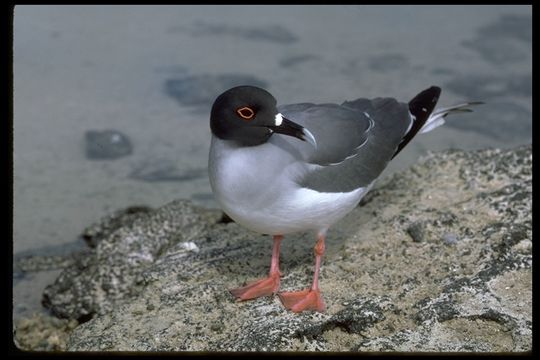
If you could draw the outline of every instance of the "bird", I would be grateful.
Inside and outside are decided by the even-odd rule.
[[[372,187],[386,167],[417,134],[426,133],[444,124],[447,115],[472,111],[469,107],[483,102],[467,102],[444,108],[434,109],[441,94],[440,87],[432,86],[421,92],[406,104],[390,97],[362,98],[341,103],[300,103],[277,106],[277,100],[267,91],[256,86],[242,85],[228,89],[216,98],[210,112],[211,139],[208,163],[209,180],[215,198],[225,213],[238,224],[255,232],[273,236],[273,247],[269,273],[267,277],[228,291],[239,301],[277,294],[285,308],[294,312],[311,311],[325,312],[326,306],[318,284],[322,258],[325,252],[325,240],[328,229],[355,208]],[[298,291],[279,292],[281,272],[279,267],[280,245],[285,236],[298,232],[312,232],[317,236],[314,248],[315,264],[311,286]]]

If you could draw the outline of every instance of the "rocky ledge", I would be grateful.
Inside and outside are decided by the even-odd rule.
[[[57,280],[44,291],[43,303],[56,317],[77,320],[80,324],[71,331],[64,350],[177,351],[361,351],[523,352],[532,350],[532,160],[531,145],[511,150],[449,151],[428,155],[409,169],[382,180],[357,208],[329,231],[325,256],[321,272],[321,288],[328,307],[325,313],[310,312],[297,314],[285,310],[276,296],[237,303],[226,290],[265,275],[268,270],[271,250],[271,237],[252,233],[225,219],[219,211],[197,208],[187,201],[175,201],[158,209],[136,208],[116,213],[84,231],[89,249],[75,256]],[[285,238],[282,247],[282,290],[302,289],[310,283],[312,274],[314,234],[298,234]],[[16,337],[24,338],[24,328],[17,329]]]

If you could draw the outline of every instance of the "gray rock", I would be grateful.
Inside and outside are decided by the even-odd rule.
[[[53,255],[50,256],[46,255],[42,256],[38,255],[18,256],[14,255],[14,273],[22,273],[49,270],[65,268],[66,267],[73,263],[73,256]]]
[[[203,74],[165,80],[165,93],[179,102],[182,106],[193,106],[206,109],[211,107],[212,103],[219,94],[232,87],[243,85],[249,85],[267,88],[267,82],[251,75],[245,74],[222,74],[218,75],[208,74]]]
[[[290,44],[298,41],[298,37],[286,28],[279,25],[275,25],[251,27],[234,26],[227,24],[220,24],[204,22],[195,22],[192,27],[179,26],[170,28],[168,32],[187,32],[194,36],[229,36],[238,38],[240,41],[247,40],[251,40],[259,42],[263,41],[284,44]]]
[[[447,233],[442,236],[442,239],[446,244],[451,245],[456,244],[458,241],[458,239],[456,235],[452,233]]]
[[[86,229],[83,236],[89,245],[94,248],[76,254],[74,264],[66,268],[54,283],[46,287],[43,295],[42,304],[60,318],[76,319],[82,322],[87,320],[96,314],[100,314],[110,311],[117,302],[136,295],[138,291],[137,280],[141,273],[152,264],[170,247],[178,244],[208,226],[209,212],[198,211],[185,201],[176,201],[155,211],[150,212],[149,208],[142,207],[130,208],[105,218],[101,223]],[[220,212],[214,211],[215,222],[220,217]]]
[[[510,13],[502,15],[495,21],[483,27],[478,30],[479,35],[487,37],[489,36],[496,37],[505,37],[526,42],[532,42],[532,16],[528,15],[519,15]]]
[[[81,237],[88,247],[95,248],[100,241],[108,236],[113,232],[119,228],[129,226],[137,219],[152,211],[152,208],[145,206],[132,206],[115,212],[103,218],[97,223],[90,226],[83,230]]]
[[[457,115],[453,121],[448,122],[448,126],[468,131],[474,131],[485,136],[490,136],[498,140],[504,140],[510,144],[516,140],[521,142],[530,141],[532,132],[532,112],[517,101],[508,101],[508,94],[525,101],[530,101],[532,94],[532,77],[528,76],[514,76],[510,78],[505,78],[493,76],[475,75],[457,76],[446,84],[447,89],[469,99],[479,99],[486,102],[486,106],[479,106],[474,121]]]
[[[303,55],[299,55],[289,56],[282,59],[279,61],[280,66],[287,68],[291,67],[295,67],[298,65],[302,65],[306,63],[306,62],[315,61],[319,60],[319,57],[315,55],[311,54],[301,54]]]
[[[425,225],[423,222],[417,221],[412,224],[407,228],[407,232],[411,237],[414,242],[420,242],[424,241],[425,235]]]
[[[60,351],[65,350],[69,334],[78,324],[76,320],[71,320],[61,319],[41,314],[33,314],[31,317],[22,319],[15,324],[16,330],[13,337],[14,344],[21,350],[34,351]]]
[[[47,292],[56,314],[76,318],[85,312],[95,314],[94,318],[74,329],[67,344],[68,350],[173,351],[304,351],[530,351],[532,347],[532,216],[532,157],[530,145],[512,150],[452,151],[429,155],[408,170],[385,179],[359,206],[329,232],[326,254],[321,272],[321,288],[328,307],[325,313],[310,312],[297,314],[285,310],[276,296],[237,303],[226,290],[268,273],[272,239],[245,230],[235,223],[221,221],[221,212],[199,209],[181,200],[151,212],[103,237],[87,256],[76,260]],[[282,291],[305,288],[311,282],[313,237],[310,233],[286,236],[282,249]],[[423,242],[411,241],[406,229],[419,220],[425,225]],[[460,240],[450,246],[440,239],[452,233]]]
[[[118,130],[104,130],[100,131],[94,130],[85,131],[85,139],[86,157],[89,159],[114,159],[128,155],[130,155],[133,151],[133,147],[129,138]]]
[[[401,54],[385,54],[374,56],[369,59],[369,68],[375,71],[383,72],[402,69],[409,66],[408,58]]]
[[[176,162],[167,158],[151,158],[141,162],[130,172],[129,177],[138,180],[150,182],[156,182],[171,181],[175,182],[188,181],[208,176],[207,168],[180,169]]]
[[[498,20],[478,29],[477,37],[463,42],[463,46],[467,47],[479,53],[485,61],[497,65],[512,65],[521,60],[529,61],[532,54],[532,16],[509,14],[501,16]]]
[[[445,88],[466,98],[484,101],[489,101],[489,105],[496,104],[500,106],[508,106],[506,99],[509,94],[527,99],[532,96],[532,78],[530,74],[516,75],[509,77],[478,74],[468,74],[454,77],[452,80],[445,84]],[[493,100],[497,97],[501,99]],[[450,120],[449,124],[453,123]]]

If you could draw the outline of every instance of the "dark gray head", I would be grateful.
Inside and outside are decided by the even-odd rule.
[[[283,117],[276,108],[276,100],[270,93],[263,89],[252,86],[239,86],[230,89],[218,96],[213,105],[211,111],[210,126],[213,134],[222,140],[232,140],[243,146],[250,146],[259,145],[267,141],[274,132],[296,137],[303,141],[307,141],[315,145],[315,140],[310,132],[301,126]]]

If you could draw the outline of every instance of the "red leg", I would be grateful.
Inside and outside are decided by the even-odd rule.
[[[309,289],[293,292],[285,292],[278,294],[284,306],[294,312],[299,312],[307,310],[315,310],[321,312],[325,310],[325,304],[320,293],[318,282],[321,260],[325,250],[325,232],[323,231],[318,234],[318,239],[314,249],[315,255],[315,269],[312,287]]]
[[[251,283],[243,287],[229,290],[233,296],[242,301],[275,294],[279,290],[280,282],[279,260],[280,248],[280,243],[284,236],[276,235],[273,238],[274,242],[272,256],[270,272],[268,277]]]

